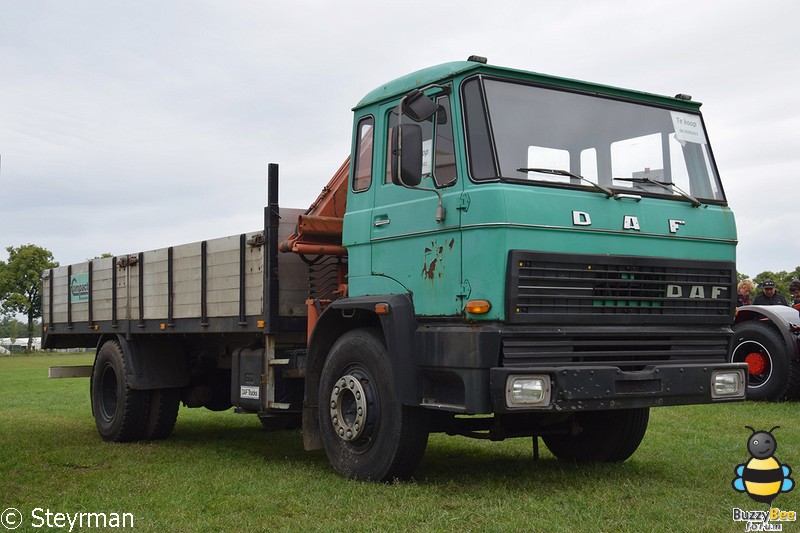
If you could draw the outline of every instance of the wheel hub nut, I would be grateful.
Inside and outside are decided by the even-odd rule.
[[[334,386],[330,398],[330,416],[335,433],[343,440],[347,442],[358,439],[364,431],[364,423],[367,412],[367,405],[365,392],[358,378],[349,374],[340,378]]]

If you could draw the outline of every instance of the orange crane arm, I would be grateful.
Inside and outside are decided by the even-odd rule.
[[[342,227],[343,217],[346,209],[347,185],[349,173],[350,157],[348,156],[316,199],[304,214],[300,216],[294,233],[279,244],[279,251],[284,252],[291,252],[308,255],[330,255],[343,256],[347,255],[347,251],[342,245]]]

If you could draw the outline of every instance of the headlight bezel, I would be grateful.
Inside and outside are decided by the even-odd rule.
[[[510,409],[521,409],[537,407],[545,407],[550,404],[552,389],[552,382],[551,377],[547,374],[510,374],[506,380],[505,393],[506,406]]]

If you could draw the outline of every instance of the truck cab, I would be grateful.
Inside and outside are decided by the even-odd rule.
[[[507,258],[513,250],[537,251],[552,259],[554,254],[652,257],[665,264],[672,260],[723,261],[733,265],[737,230],[723,193],[697,104],[681,96],[667,98],[506,69],[469,61],[438,66],[400,78],[368,94],[355,108],[354,159],[343,240],[350,256],[350,295],[413,293],[418,316],[461,317],[469,321],[518,321],[532,314],[559,315],[569,308],[576,312],[588,295],[574,292],[578,287],[556,284],[535,294],[553,300],[533,310],[526,293],[521,302],[506,292]],[[660,302],[656,293],[629,294],[625,299],[607,293],[602,300],[591,298],[589,314],[605,316],[684,314],[675,307],[708,307],[710,316],[730,315],[732,296],[728,277],[697,284],[673,286]],[[419,186],[408,187],[392,175],[392,135],[401,120],[421,131],[422,157]],[[433,115],[417,122],[397,110],[401,99],[413,88],[426,85],[437,108]],[[492,303],[488,312],[471,313],[465,309],[469,299],[483,299]],[[437,219],[437,204],[441,204],[444,217]]]

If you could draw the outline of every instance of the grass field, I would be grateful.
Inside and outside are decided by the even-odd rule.
[[[768,430],[778,424],[776,458],[798,471],[792,476],[800,482],[800,404],[751,403],[654,409],[642,447],[626,463],[614,465],[577,465],[556,461],[543,446],[540,461],[533,461],[530,438],[494,443],[434,434],[413,482],[382,485],[345,480],[333,474],[322,452],[304,452],[299,431],[265,433],[255,416],[182,408],[172,438],[159,442],[116,444],[101,441],[94,428],[88,392],[88,378],[47,380],[48,366],[92,363],[90,354],[0,357],[0,510],[13,507],[21,512],[24,524],[18,531],[38,531],[32,512],[43,518],[45,513],[132,513],[136,531],[695,531],[745,531],[745,523],[732,521],[732,509],[764,510],[768,508],[731,489],[735,465],[748,461],[746,425]],[[773,506],[800,512],[800,489],[778,496]],[[784,531],[800,531],[800,523],[784,523]]]

